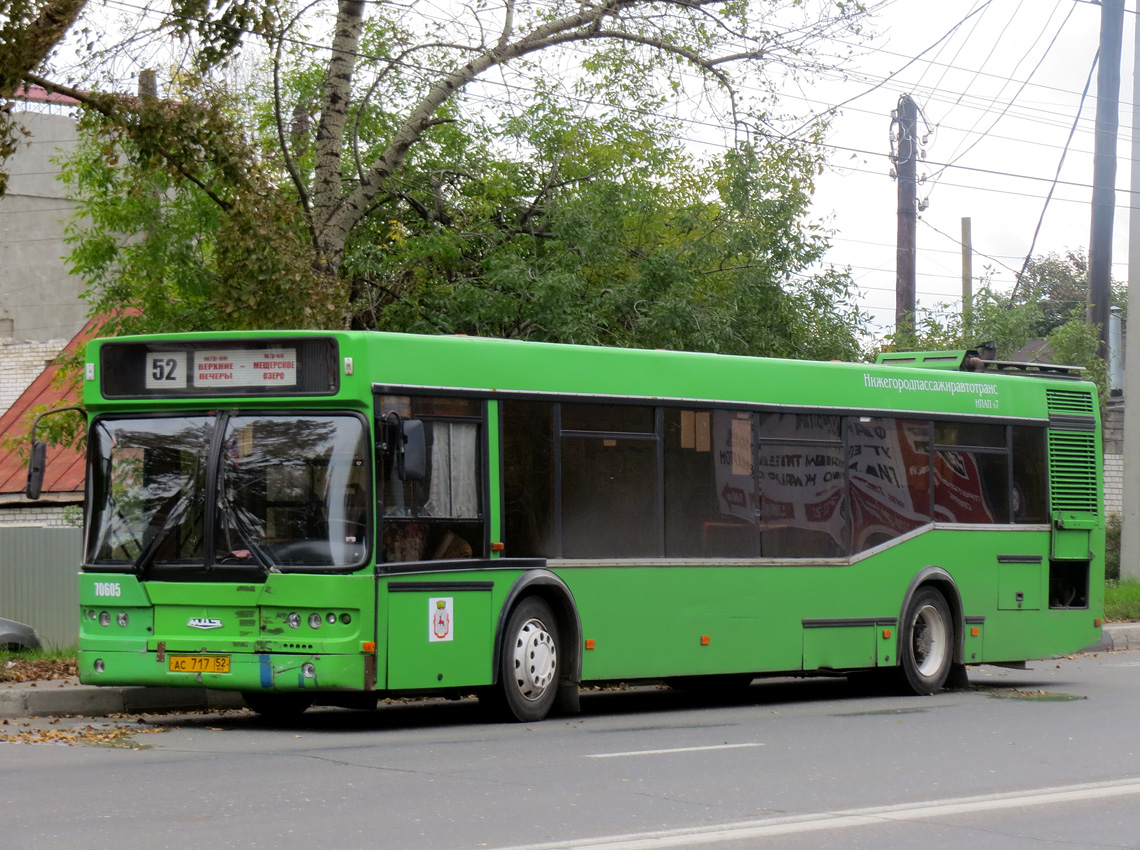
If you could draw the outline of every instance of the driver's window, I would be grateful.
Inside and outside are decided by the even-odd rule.
[[[380,459],[382,502],[384,516],[383,561],[391,562],[456,559],[486,556],[482,486],[483,403],[477,400],[454,397],[410,396],[384,396],[379,400],[378,409],[383,415],[394,412],[404,419],[415,418],[423,423],[427,453],[426,476],[422,481],[404,481],[399,478],[397,465],[392,453],[383,453]]]

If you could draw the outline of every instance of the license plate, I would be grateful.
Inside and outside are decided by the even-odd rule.
[[[171,655],[169,659],[169,670],[173,672],[200,673],[204,672],[213,673],[230,673],[230,657],[224,656],[176,655]]]

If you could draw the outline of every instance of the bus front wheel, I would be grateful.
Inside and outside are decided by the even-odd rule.
[[[899,651],[903,675],[908,689],[917,695],[929,695],[937,692],[944,686],[952,666],[954,627],[949,607],[943,595],[932,587],[923,587],[916,592],[906,610],[901,629]]]
[[[557,696],[559,668],[559,637],[556,620],[549,605],[539,597],[529,597],[521,602],[512,612],[506,626],[500,673],[500,687],[508,717],[523,722],[539,721],[548,714]]]
[[[285,721],[297,718],[313,704],[312,698],[304,694],[288,693],[275,693],[243,692],[242,696],[248,708],[265,718],[272,721]]]

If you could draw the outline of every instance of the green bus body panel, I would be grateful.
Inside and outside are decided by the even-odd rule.
[[[139,582],[134,575],[80,573],[80,646],[89,662],[101,657],[107,668],[102,675],[81,663],[81,681],[93,684],[109,683],[178,686],[202,686],[247,690],[312,688],[361,690],[365,687],[363,642],[373,641],[376,628],[374,612],[375,578],[371,575],[337,576],[335,582],[319,575],[270,575],[264,584],[238,583]],[[160,643],[164,654],[229,655],[235,668],[228,674],[189,674],[170,671],[159,653]],[[317,663],[319,686],[311,681],[297,683],[291,671],[309,658],[321,660]],[[238,660],[247,655],[257,663],[239,669]],[[308,622],[311,615],[320,615],[320,628],[312,629]],[[291,612],[300,617],[297,629],[287,624]],[[106,627],[98,619],[103,611],[109,615]],[[126,625],[120,625],[119,616],[126,614]]]
[[[340,375],[340,389],[335,395],[306,397],[234,396],[251,409],[290,406],[302,409],[371,409],[371,385],[461,388],[483,393],[530,392],[653,399],[666,398],[793,406],[813,410],[833,408],[1047,419],[1045,384],[1069,390],[1083,385],[1069,381],[852,363],[799,361],[712,354],[593,347],[494,339],[337,331],[328,332],[173,334],[159,338],[123,337],[116,341],[165,340],[169,342],[251,340],[310,336],[336,339],[341,359],[353,358],[353,375]],[[113,409],[215,409],[222,397],[110,401],[101,395],[98,376],[99,350],[110,340],[95,340],[88,346],[87,361],[95,370],[96,379],[85,382],[85,405],[92,415]]]
[[[491,591],[443,590],[389,593],[389,645],[387,687],[396,690],[419,690],[440,687],[466,687],[491,684],[491,661],[497,611],[492,610]],[[438,631],[446,637],[433,640],[436,626],[433,617],[439,610],[435,602],[441,599],[449,600],[449,623]]]
[[[859,626],[845,626],[814,629],[805,629],[803,633],[803,649],[804,665],[806,669],[852,669],[874,667],[877,661],[877,627],[872,625]]]
[[[456,390],[487,399],[487,533],[492,543],[502,541],[499,406],[494,400],[510,394],[629,399],[649,404],[694,402],[796,410],[899,414],[926,417],[990,417],[992,422],[1049,424],[1051,532],[1040,526],[927,527],[847,562],[788,562],[551,561],[547,567],[567,586],[581,628],[581,680],[611,681],[726,673],[853,669],[898,664],[899,621],[914,577],[934,566],[945,572],[960,594],[958,658],[966,664],[1027,659],[1071,652],[1098,642],[1103,608],[1103,493],[1098,474],[1100,439],[1092,385],[1060,379],[847,363],[814,363],[693,353],[609,349],[486,339],[337,331],[172,335],[160,339],[175,342],[322,337],[337,340],[340,389],[333,395],[108,399],[100,395],[100,339],[89,344],[87,358],[96,375],[84,385],[90,415],[213,410],[222,405],[251,410],[349,410],[371,417],[377,388]],[[513,589],[524,574],[516,567],[431,572],[426,562],[406,576],[365,569],[352,575],[276,574],[254,583],[140,582],[133,574],[80,573],[80,670],[83,682],[256,690],[401,691],[483,687],[495,681],[495,648]],[[1050,608],[1050,570],[1084,570],[1088,571],[1087,605],[1079,609]],[[227,655],[230,673],[183,673],[169,670],[170,654]],[[448,613],[447,627],[433,620],[439,610]],[[317,630],[307,624],[312,614],[323,618]]]
[[[872,620],[898,622],[909,581],[924,566],[942,566],[957,583],[966,617],[984,617],[985,647],[978,636],[965,654],[966,663],[1017,659],[1035,646],[1038,656],[1070,652],[1096,643],[1101,638],[1092,613],[1104,603],[1093,599],[1091,609],[1061,610],[1027,616],[1029,609],[1002,610],[1003,569],[1015,565],[1019,571],[1006,581],[1040,606],[1048,588],[1048,533],[1006,529],[964,532],[933,529],[850,566],[629,567],[553,569],[569,584],[581,613],[584,638],[594,641],[594,649],[585,652],[583,678],[604,680],[684,675],[892,665],[897,663],[897,625],[890,625],[891,637],[883,640],[880,626],[805,628],[802,621]],[[997,555],[1044,556],[1041,565],[998,564]]]

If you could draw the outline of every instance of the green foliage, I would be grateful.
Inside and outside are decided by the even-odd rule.
[[[1108,365],[1098,354],[1100,329],[1086,323],[1084,306],[1087,293],[1087,263],[1082,252],[1073,250],[1064,259],[1052,254],[1032,260],[1015,292],[1002,292],[984,285],[972,298],[972,322],[966,327],[958,311],[944,304],[920,315],[914,333],[888,335],[876,345],[876,349],[899,350],[949,350],[967,348],[976,349],[992,343],[995,347],[995,360],[1009,360],[1032,339],[1044,339],[1047,343],[1045,362],[1084,367],[1086,378],[1097,385],[1103,408],[1108,396]],[[1114,284],[1114,304],[1123,311],[1126,293],[1120,285]]]
[[[1034,336],[1045,337],[1074,317],[1084,315],[1088,293],[1088,257],[1082,249],[1067,251],[1063,256],[1053,253],[1035,258],[1029,262],[1016,294],[1017,304],[1036,304],[1040,311],[1040,318],[1033,332]],[[1111,306],[1118,308],[1123,316],[1127,306],[1127,293],[1125,284],[1112,281]]]
[[[1097,327],[1087,323],[1082,315],[1071,317],[1068,322],[1057,327],[1050,333],[1047,339],[1054,360],[1061,364],[1082,366],[1086,369],[1085,378],[1097,384],[1102,410],[1108,398],[1108,363],[1098,356],[1099,344],[1099,332]]]
[[[740,128],[766,125],[768,103],[740,98],[743,69],[783,60],[783,70],[809,61],[814,37],[848,31],[864,10],[860,5],[803,7],[766,0],[732,0],[701,8],[633,0],[620,13],[569,2],[511,4],[508,13],[481,5],[465,7],[452,19],[410,14],[406,8],[356,2],[288,8],[242,0],[176,0],[169,26],[186,41],[192,72],[176,76],[166,100],[88,94],[80,148],[66,164],[65,177],[81,209],[70,231],[73,269],[88,282],[87,297],[110,333],[257,327],[356,327],[834,359],[854,358],[865,326],[846,272],[814,270],[826,247],[826,234],[807,217],[819,156],[795,142],[752,142],[700,163],[684,153],[666,106],[688,92],[710,108],[718,101]],[[268,36],[273,64],[237,97],[198,73],[236,54],[242,30]],[[501,101],[467,91],[485,71],[511,81]],[[332,54],[309,46],[310,34],[332,31]],[[767,17],[795,17],[786,39]],[[758,73],[747,75],[749,88],[773,86]]]
[[[56,409],[83,405],[83,383],[79,378],[82,374],[83,355],[85,348],[84,344],[70,353],[64,352],[54,361],[57,368],[53,376],[52,387],[65,389],[74,401],[65,400],[54,406],[44,405],[35,405],[26,413],[23,429],[13,429],[0,440],[0,447],[27,461],[31,449],[30,432],[36,417]],[[86,431],[86,419],[77,411],[62,410],[57,414],[45,416],[40,420],[36,433],[36,438],[54,446],[58,445],[82,448],[85,443]]]
[[[85,297],[109,334],[218,329],[328,326],[343,320],[343,287],[316,272],[309,233],[297,204],[277,190],[272,172],[265,168],[225,92],[187,77],[182,101],[134,104],[126,117],[89,111],[80,123],[80,145],[62,164],[62,177],[79,209],[68,229],[71,268],[87,282]],[[183,168],[172,167],[164,153],[173,145],[183,150],[178,160],[196,162],[192,179]]]
[[[285,165],[269,109],[257,107],[259,147],[234,117],[238,107],[224,91],[188,79],[172,123],[152,129],[146,107],[126,125],[98,114],[83,120],[80,148],[65,164],[64,176],[82,212],[70,229],[73,268],[86,279],[93,312],[108,316],[110,332],[343,325],[426,333],[462,333],[570,342],[852,360],[866,317],[855,307],[850,279],[842,272],[804,273],[826,250],[825,235],[807,217],[818,159],[795,144],[737,148],[715,162],[697,164],[672,141],[669,127],[637,113],[582,117],[563,106],[540,85],[528,107],[496,124],[456,117],[429,129],[388,196],[351,232],[337,280],[321,276],[300,197],[281,172]],[[354,119],[359,144],[367,151],[382,146],[395,118],[370,101],[359,104]],[[288,144],[296,172],[309,173],[314,128],[301,126]],[[156,151],[176,143],[198,159],[195,180],[172,168]],[[311,65],[283,77],[283,89],[309,99],[317,80]]]
[[[1105,574],[1106,580],[1120,580],[1120,564],[1122,521],[1120,514],[1109,514],[1106,520],[1105,565]]]
[[[529,163],[491,161],[480,177],[455,181],[447,220],[397,213],[398,219],[372,221],[372,239],[354,245],[343,266],[364,281],[354,308],[359,326],[424,333],[461,333],[566,342],[852,360],[865,319],[854,305],[849,277],[844,273],[802,274],[827,246],[823,235],[805,222],[815,161],[796,147],[741,148],[703,167],[663,142],[656,128],[578,121],[571,125],[556,111],[502,127],[500,138],[535,151]]]
[[[235,56],[247,35],[272,34],[277,24],[277,3],[266,0],[174,0],[170,22],[173,30],[187,40],[193,38],[197,44],[195,59],[198,69],[204,69],[225,63]]]

